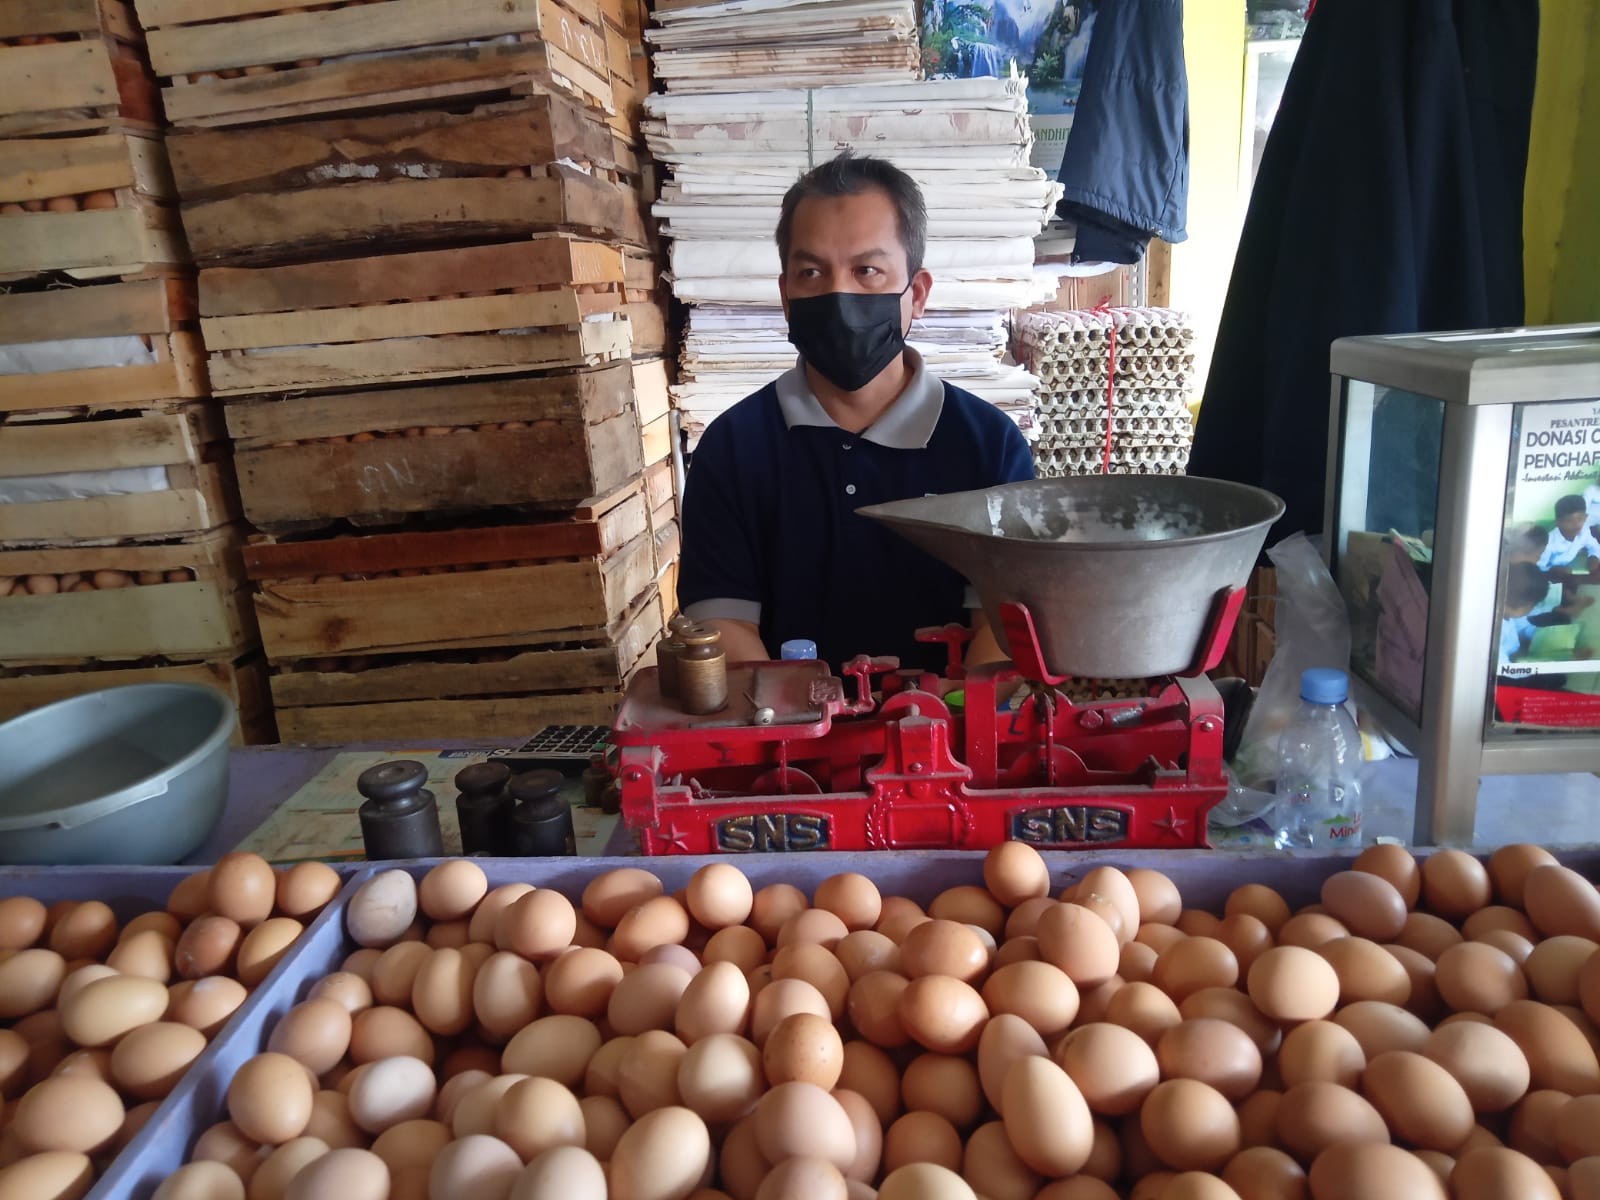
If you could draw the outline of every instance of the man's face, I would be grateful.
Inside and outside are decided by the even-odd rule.
[[[932,277],[925,269],[909,279],[906,252],[899,238],[897,212],[888,193],[872,187],[856,195],[806,198],[795,208],[787,269],[779,281],[786,317],[790,300],[836,292],[906,294],[901,298],[903,327],[922,315]]]
[[[1562,535],[1569,540],[1576,539],[1585,527],[1587,522],[1587,516],[1586,512],[1581,511],[1568,514],[1559,518],[1557,522],[1557,526]]]

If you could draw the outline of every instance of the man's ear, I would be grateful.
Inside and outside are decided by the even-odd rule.
[[[913,319],[920,318],[924,313],[933,281],[931,273],[925,269],[919,269],[912,278],[910,291],[912,302],[912,309],[911,314]]]

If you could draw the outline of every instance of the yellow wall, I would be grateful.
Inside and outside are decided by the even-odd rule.
[[[1189,90],[1190,178],[1187,222],[1188,240],[1172,247],[1170,305],[1191,314],[1197,331],[1196,402],[1204,386],[1245,210],[1239,194],[1239,164],[1244,126],[1243,110],[1246,32],[1244,0],[1192,0],[1184,6],[1184,41]]]
[[[1542,324],[1600,320],[1600,5],[1593,0],[1547,0],[1542,4],[1538,72],[1525,199],[1524,248],[1527,323]]]

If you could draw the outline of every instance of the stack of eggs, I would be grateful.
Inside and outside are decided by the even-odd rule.
[[[189,876],[173,890],[165,911],[145,913],[120,926],[113,910],[101,900],[64,901],[48,907],[27,895],[0,899],[0,1132],[0,1200],[47,1200],[84,1195],[104,1165],[141,1129],[201,1052],[342,885],[336,871],[322,863],[305,863],[278,873],[259,855],[231,854],[209,870]]]
[[[1506,847],[1485,864],[1456,850],[1418,860],[1400,847],[1376,846],[1324,885],[1320,903],[1297,912],[1264,885],[1238,887],[1220,915],[1186,908],[1174,883],[1158,871],[1097,867],[1054,896],[1046,862],[1029,846],[1008,842],[987,855],[983,886],[952,887],[923,908],[851,873],[825,879],[811,898],[782,883],[756,890],[732,863],[705,865],[676,896],[643,868],[597,876],[575,904],[557,890],[489,883],[476,863],[448,861],[417,882],[403,870],[381,872],[352,896],[344,920],[353,945],[337,972],[312,982],[229,1086],[226,1121],[203,1132],[191,1163],[162,1184],[159,1200],[867,1200],[1279,1200],[1388,1200],[1600,1198],[1600,894],[1538,847]]]

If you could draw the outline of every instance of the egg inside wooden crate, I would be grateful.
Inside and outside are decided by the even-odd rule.
[[[189,868],[49,868],[0,870],[0,1152],[0,1200],[42,1200],[118,1193],[95,1183],[125,1149],[134,1153],[146,1127],[165,1125],[177,1104],[169,1099],[188,1070],[201,1068],[207,1048],[343,884],[337,871],[319,862],[276,871],[259,856],[235,853],[208,871]]]
[[[479,1200],[1105,1200],[1572,1197],[1600,1196],[1600,898],[1590,881],[1600,857],[1509,847],[1485,863],[1453,850],[1424,857],[1381,846],[1355,860],[1182,853],[1041,856],[1013,843],[985,856],[949,853],[541,864],[497,859],[380,870],[339,900],[250,1004],[191,1090],[195,1124],[121,1168],[119,1195],[304,1200],[471,1197]]]

